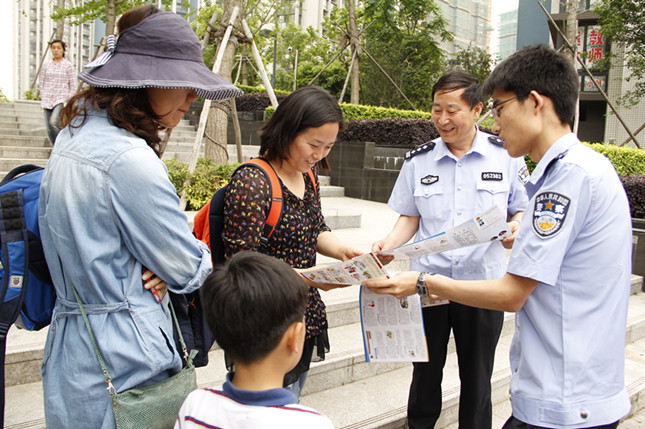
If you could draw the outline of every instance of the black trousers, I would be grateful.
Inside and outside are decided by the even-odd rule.
[[[440,415],[442,404],[442,394],[441,385],[451,328],[453,330],[459,366],[461,385],[459,408],[459,429],[490,429],[492,424],[491,388],[490,381],[493,369],[495,349],[501,332],[504,317],[503,312],[474,308],[451,302],[447,305],[424,308],[423,315],[429,354],[429,363],[415,363],[408,401],[408,424],[410,429],[433,428]]]
[[[502,429],[550,429],[548,428],[535,426],[522,422],[514,417],[512,415],[504,425]],[[592,427],[586,429],[617,429],[619,421],[615,422],[607,425]]]

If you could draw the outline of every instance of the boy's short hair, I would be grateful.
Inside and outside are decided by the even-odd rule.
[[[573,128],[574,121],[579,92],[580,78],[570,59],[545,45],[533,45],[516,52],[500,63],[493,71],[485,82],[483,88],[484,94],[489,95],[496,89],[501,91],[515,93],[520,101],[524,101],[532,90],[551,99],[558,117],[563,124],[568,124]]]
[[[218,344],[234,361],[246,364],[262,359],[276,347],[290,325],[303,319],[308,299],[308,289],[302,277],[287,263],[270,256],[251,251],[243,251],[236,254],[223,265],[216,266],[204,283],[201,290],[202,305],[207,323]]]
[[[442,75],[434,85],[432,89],[432,94],[433,101],[436,92],[441,91],[445,91],[449,92],[456,91],[460,89],[465,89],[460,98],[469,105],[471,110],[479,103],[483,103],[484,99],[481,89],[481,84],[477,78],[470,74],[457,69],[451,70]]]

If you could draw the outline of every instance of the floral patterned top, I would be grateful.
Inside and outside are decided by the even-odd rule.
[[[303,174],[305,182],[305,192],[304,199],[300,199],[282,184],[283,200],[283,211],[282,218],[273,234],[265,244],[260,242],[261,233],[269,210],[269,181],[261,171],[251,166],[242,166],[230,179],[224,205],[224,224],[222,236],[227,259],[237,252],[244,250],[253,250],[281,259],[295,268],[308,268],[316,265],[316,250],[318,234],[330,230],[325,223],[321,209],[319,183],[312,183],[308,174]],[[325,307],[317,288],[309,287],[309,300],[305,313],[308,340],[313,339],[318,348],[317,357],[323,360],[325,349],[329,348],[327,336],[327,319]]]

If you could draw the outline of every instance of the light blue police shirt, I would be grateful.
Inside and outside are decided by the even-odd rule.
[[[53,149],[42,180],[39,203],[39,224],[43,246],[58,298],[47,337],[42,366],[46,420],[48,428],[68,427],[72,424],[95,428],[113,428],[115,424],[105,381],[72,289],[73,284],[79,293],[114,385],[118,392],[159,381],[180,370],[182,362],[175,349],[166,296],[162,305],[156,302],[151,292],[143,288],[142,266],[147,267],[168,283],[170,290],[185,293],[197,289],[211,271],[211,258],[207,247],[195,239],[188,227],[186,217],[179,209],[179,201],[164,164],[142,139],[110,123],[105,112],[92,112],[82,127],[62,130]]]
[[[629,208],[625,192],[611,163],[603,156],[580,143],[573,133],[557,140],[540,161],[527,184],[530,202],[514,245],[508,267],[509,273],[533,279],[540,282],[516,316],[516,329],[510,353],[512,371],[511,398],[514,417],[531,425],[555,428],[585,428],[613,423],[628,413],[631,405],[624,384],[624,356],[626,323],[631,272],[631,225]]]
[[[478,130],[470,150],[458,160],[440,138],[434,140],[434,149],[414,156],[405,161],[387,204],[399,214],[409,216],[420,216],[419,228],[414,240],[422,240],[467,221],[496,204],[502,213],[514,214],[525,210],[528,201],[523,183],[529,177],[523,158],[512,159],[504,148],[489,141],[490,135]],[[411,270],[435,272],[456,279],[492,279],[501,277],[506,272],[506,251],[499,241],[425,256],[410,262]]]

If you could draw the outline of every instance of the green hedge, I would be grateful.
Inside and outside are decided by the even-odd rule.
[[[354,120],[376,119],[395,118],[426,119],[431,119],[431,113],[422,111],[402,110],[391,108],[361,105],[357,105],[346,103],[341,103],[340,106],[345,121]],[[275,109],[271,106],[265,110],[265,119],[270,119]]]
[[[594,143],[583,142],[585,145],[606,156],[613,165],[620,176],[624,176],[645,175],[645,150],[641,149],[626,147],[620,147],[612,144]],[[532,172],[536,165],[527,154],[525,160],[529,171]]]
[[[238,84],[236,84],[237,87],[244,91],[245,94],[262,93],[267,93],[266,89],[264,87],[256,86],[250,86]],[[288,91],[278,90],[274,89],[274,93],[277,94],[290,94],[291,92],[292,91]]]
[[[197,163],[196,169],[190,177],[192,183],[186,188],[187,210],[198,210],[211,198],[215,191],[224,186],[228,181],[233,172],[240,164],[235,163],[220,165],[215,163],[209,158],[200,158]],[[598,143],[583,143],[607,157],[614,166],[619,176],[645,176],[645,150]],[[182,193],[184,183],[188,174],[188,167],[185,163],[172,159],[165,161],[171,181],[177,190],[178,196]],[[527,155],[525,158],[528,168],[532,172],[536,165]]]

